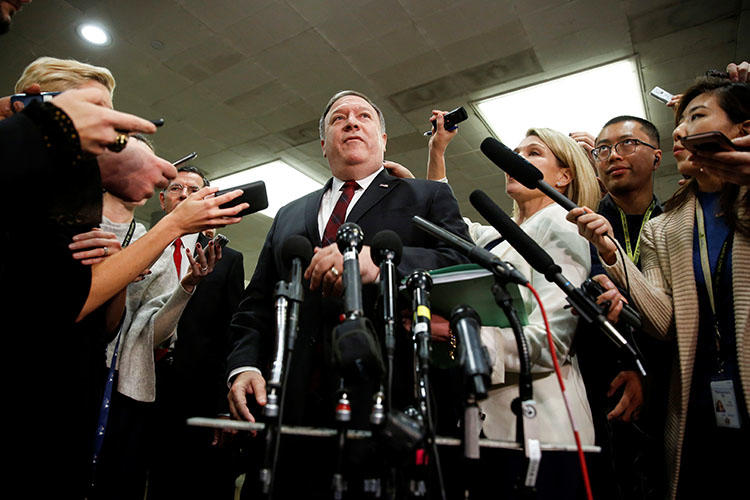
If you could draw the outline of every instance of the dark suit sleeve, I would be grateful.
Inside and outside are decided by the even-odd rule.
[[[413,242],[404,241],[404,246],[401,262],[398,269],[401,275],[405,276],[416,269],[424,269],[429,270],[469,262],[464,256],[441,241],[417,229],[422,234]],[[459,210],[457,201],[447,183],[431,181],[423,181],[428,194],[422,202],[424,206],[415,208],[415,215],[419,215],[442,228],[471,241],[467,227],[462,218]]]
[[[232,263],[225,284],[225,290],[226,308],[230,321],[234,312],[236,311],[244,289],[244,264],[242,252],[233,252],[233,256]],[[217,398],[216,403],[217,414],[228,412],[228,402],[226,397],[225,380],[223,377],[219,382],[215,393]],[[225,331],[222,344],[228,352],[231,345],[231,320]]]
[[[233,316],[230,328],[230,351],[227,358],[227,376],[236,368],[247,366],[262,368],[261,361],[265,352],[271,348],[268,344],[268,333],[275,323],[273,315],[273,287],[278,279],[274,262],[272,245],[273,237],[279,217],[276,216],[262,248],[251,282],[242,294],[237,310]]]

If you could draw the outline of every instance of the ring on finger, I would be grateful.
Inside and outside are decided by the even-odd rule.
[[[205,272],[209,269],[207,268],[209,267],[205,266],[200,268],[201,272]]]
[[[108,149],[116,153],[122,151],[126,147],[128,140],[128,135],[124,133],[118,133],[113,143],[107,145]]]
[[[102,246],[103,251],[103,255],[104,257],[108,256],[108,247],[104,246],[103,248]]]
[[[329,271],[336,277],[337,277],[341,274],[340,273],[335,267],[336,266],[332,266]]]

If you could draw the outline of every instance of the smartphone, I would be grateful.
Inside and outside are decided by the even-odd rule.
[[[225,236],[223,234],[217,233],[215,237],[213,239],[214,245],[217,245],[223,248],[228,244],[230,240]]]
[[[449,131],[454,130],[457,126],[457,124],[467,119],[468,115],[464,107],[459,107],[455,109],[444,115],[444,128]],[[435,133],[436,127],[436,120],[431,120],[432,126],[432,130],[424,133],[425,137]]]
[[[11,109],[15,110],[14,103],[19,102],[23,103],[24,107],[35,101],[44,102],[51,101],[53,97],[60,94],[62,92],[42,92],[38,94],[29,94],[23,93],[15,94],[11,96]]]
[[[189,154],[172,163],[172,165],[176,167],[180,165],[197,157],[197,152],[193,152]]]
[[[672,94],[657,86],[650,91],[650,95],[660,101],[666,104],[673,98],[673,94]]]
[[[724,134],[718,131],[711,131],[709,132],[701,133],[684,137],[680,141],[683,146],[690,151],[693,151],[710,153],[722,151],[734,151],[738,149]]]
[[[214,196],[218,196],[237,189],[243,190],[243,194],[236,198],[224,204],[219,206],[219,208],[230,208],[245,202],[251,206],[236,215],[240,217],[260,211],[268,207],[268,202],[265,184],[263,181],[256,181],[254,182],[218,191]]]

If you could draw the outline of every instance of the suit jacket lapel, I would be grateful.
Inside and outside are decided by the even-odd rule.
[[[348,222],[358,222],[365,214],[370,209],[374,206],[396,186],[401,181],[401,179],[391,176],[385,169],[378,174],[350,212],[346,220]]]
[[[320,231],[318,225],[318,215],[324,193],[331,188],[333,179],[331,177],[321,190],[314,196],[308,197],[304,212],[305,220],[305,226],[308,237],[313,247],[321,245],[321,240]]]

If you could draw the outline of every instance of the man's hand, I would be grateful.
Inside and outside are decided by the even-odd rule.
[[[589,207],[579,207],[570,211],[566,217],[567,221],[577,224],[579,233],[596,247],[603,261],[609,265],[613,265],[616,260],[616,255],[617,247],[606,235],[613,235],[613,230],[608,220],[603,216],[593,212]]]
[[[333,295],[337,289],[340,295],[342,288],[343,257],[338,248],[337,244],[334,242],[323,248],[319,247],[314,247],[314,254],[309,265],[304,273],[304,278],[310,281],[309,287],[311,291],[316,290],[320,288],[323,296]]]
[[[644,400],[642,382],[637,372],[629,370],[620,372],[611,383],[606,397],[610,397],[624,384],[624,391],[619,401],[615,407],[607,416],[608,420],[620,420],[625,422],[629,422],[639,418],[640,409]]]
[[[118,252],[122,249],[121,244],[117,236],[113,233],[94,228],[92,231],[78,234],[73,237],[73,242],[69,244],[69,248],[73,253],[73,259],[80,260],[83,265],[92,265],[100,263],[106,258]]]
[[[250,412],[247,405],[246,394],[253,394],[258,404],[262,406],[266,405],[266,383],[262,375],[255,371],[247,371],[238,374],[232,384],[228,397],[230,412],[234,419],[255,422],[255,418]]]
[[[100,154],[105,151],[107,145],[114,143],[121,130],[132,132],[153,133],[157,130],[154,124],[137,116],[112,110],[110,94],[103,89],[90,87],[88,88],[68,90],[53,98],[51,102],[60,108],[70,117],[78,133],[82,149],[96,155]]]
[[[170,180],[175,178],[177,174],[176,168],[169,162],[155,155],[151,149],[144,143],[136,139],[130,139],[124,149],[120,153],[115,153],[108,150],[97,157],[103,185],[107,191],[126,201],[137,202],[152,196],[155,188],[164,188],[168,185]]]
[[[190,265],[188,271],[182,279],[181,284],[187,293],[191,293],[202,279],[213,271],[217,262],[222,258],[221,246],[215,244],[210,240],[205,250],[198,244],[196,245],[195,258],[187,247],[185,249]]]
[[[310,290],[316,290],[320,288],[323,296],[336,296],[341,295],[343,288],[342,276],[343,272],[343,256],[340,252],[335,242],[323,248],[316,247],[310,263],[304,274],[304,278],[310,280]],[[362,284],[374,283],[379,276],[380,268],[373,263],[370,253],[370,246],[364,245],[359,253],[358,259]]]
[[[452,335],[450,328],[450,322],[445,318],[437,314],[432,314],[430,325],[431,333],[431,338],[433,341],[446,342],[450,340]]]
[[[608,300],[610,304],[609,310],[607,314],[607,318],[611,323],[615,323],[619,320],[619,316],[623,308],[627,301],[616,286],[607,275],[600,274],[591,278],[602,286],[605,290],[597,299],[597,304],[601,304]]]

